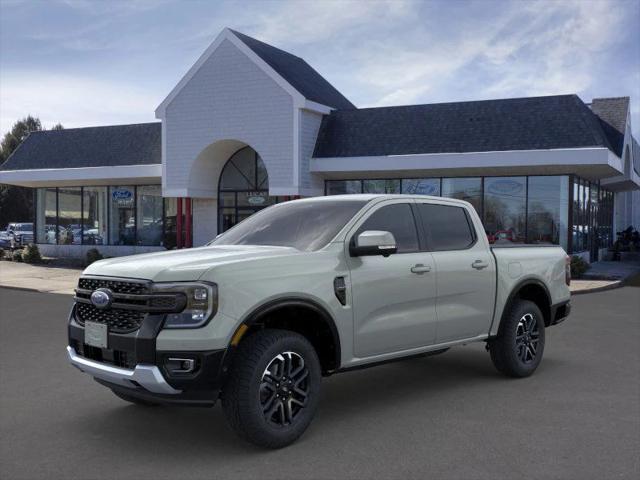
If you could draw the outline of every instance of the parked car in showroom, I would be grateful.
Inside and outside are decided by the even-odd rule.
[[[3,237],[5,239],[2,243],[8,242],[8,248],[15,249],[21,248],[34,242],[33,223],[18,222],[16,223],[9,223],[6,228]]]
[[[570,314],[569,259],[561,247],[510,244],[490,246],[475,208],[463,200],[412,195],[343,195],[296,200],[273,205],[247,218],[203,247],[102,260],[91,264],[80,277],[69,319],[67,354],[72,365],[89,374],[123,400],[140,405],[171,404],[211,407],[220,399],[230,426],[245,440],[264,447],[279,448],[294,442],[308,427],[320,401],[321,377],[413,356],[433,355],[470,342],[485,342],[496,369],[509,377],[528,377],[541,363],[545,345],[545,329],[564,320]]]

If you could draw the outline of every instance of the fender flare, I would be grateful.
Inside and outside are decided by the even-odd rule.
[[[285,307],[302,307],[310,309],[319,315],[330,330],[335,348],[335,370],[339,369],[341,364],[341,349],[340,336],[334,320],[332,316],[324,307],[314,300],[303,297],[289,296],[270,300],[253,309],[244,319],[237,328],[231,338],[232,339],[229,346],[240,329],[252,326],[259,323],[262,318],[272,312]]]
[[[502,320],[508,308],[514,299],[523,288],[529,285],[534,285],[542,288],[545,294],[548,304],[548,310],[542,312],[546,319],[553,320],[551,319],[552,299],[549,290],[542,280],[535,278],[527,278],[518,282],[512,289],[506,299],[498,327],[498,331],[502,324]]]

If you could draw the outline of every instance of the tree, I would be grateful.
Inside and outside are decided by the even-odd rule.
[[[4,228],[9,222],[16,222],[33,221],[34,216],[33,195],[33,190],[29,188],[0,184],[0,228]],[[39,131],[43,130],[41,122],[38,118],[29,115],[26,117],[16,122],[12,127],[10,131],[5,134],[0,143],[0,164],[3,164],[32,131]],[[52,128],[55,130],[60,130],[64,128],[59,123]]]

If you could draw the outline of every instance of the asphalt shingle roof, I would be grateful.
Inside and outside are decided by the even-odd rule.
[[[301,58],[236,31],[231,30],[237,37],[307,99],[337,109],[355,109],[356,107],[323,77]]]
[[[551,96],[389,107],[336,111],[324,116],[316,144],[314,157],[378,156],[435,153],[473,152],[599,147],[612,148],[596,116],[577,95]]]
[[[630,97],[616,97],[614,98],[597,98],[592,100],[591,107],[592,111],[599,117],[602,127],[610,142],[615,152],[618,156],[622,156],[622,150],[624,146],[624,139],[626,128],[627,116],[629,109]]]
[[[94,127],[32,132],[20,145],[0,168],[2,170],[18,170],[52,168],[68,168],[109,166],[161,164],[161,123],[151,123]]]

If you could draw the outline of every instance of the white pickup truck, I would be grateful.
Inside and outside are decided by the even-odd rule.
[[[201,248],[101,260],[87,268],[80,279],[70,317],[68,354],[70,362],[127,401],[142,405],[171,404],[211,406],[220,398],[230,424],[241,437],[260,446],[275,448],[290,444],[306,430],[317,408],[322,376],[408,357],[444,352],[451,346],[484,341],[497,370],[514,378],[531,375],[542,360],[546,328],[564,320],[570,312],[569,267],[566,254],[559,246],[490,247],[476,211],[468,202],[437,197],[398,195],[346,195],[297,200],[265,208]]]

